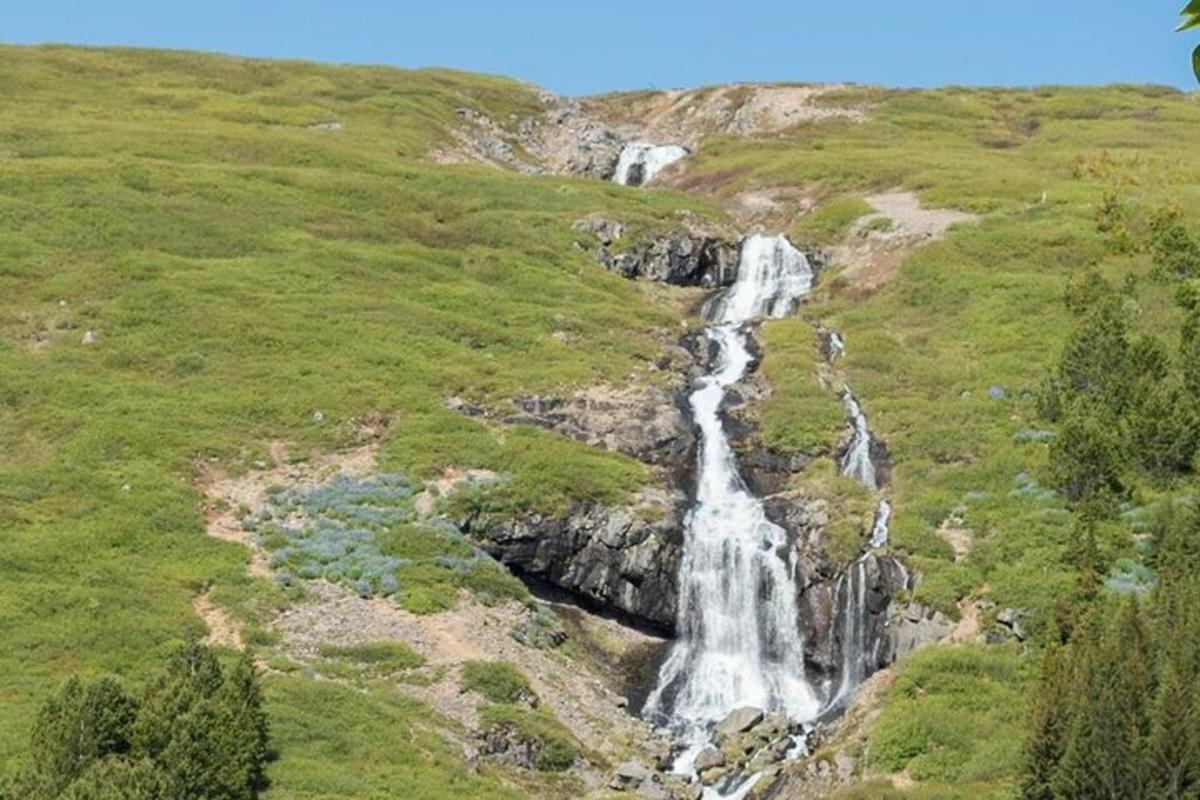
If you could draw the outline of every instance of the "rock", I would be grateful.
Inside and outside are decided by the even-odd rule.
[[[622,762],[616,769],[613,778],[610,782],[609,787],[615,790],[627,790],[639,788],[650,779],[652,773],[644,764],[634,761]]]
[[[711,235],[679,231],[653,237],[619,253],[612,253],[604,239],[614,241],[612,223],[596,230],[596,223],[587,219],[576,222],[576,228],[590,231],[598,238],[599,246],[593,254],[605,268],[631,279],[658,281],[674,285],[714,288],[731,285],[736,278],[740,249],[739,244]]]
[[[762,721],[764,717],[763,709],[747,706],[732,711],[719,723],[716,730],[719,736],[730,736],[746,732]]]
[[[678,505],[667,505],[664,515],[650,520],[638,507],[576,506],[565,517],[553,518],[530,515],[521,518],[467,519],[462,527],[479,542],[484,550],[518,574],[547,581],[575,595],[582,603],[629,615],[668,632],[674,625],[678,593],[677,572],[682,553],[682,521]]]
[[[646,463],[690,470],[695,446],[695,432],[685,413],[684,388],[674,391],[658,386],[646,385],[617,389],[599,386],[580,391],[568,398],[538,395],[517,398],[512,401],[518,413],[501,418],[504,423],[535,425],[561,434],[593,446],[629,455]]]
[[[1022,642],[1027,638],[1027,633],[1021,621],[1028,616],[1028,612],[1023,609],[1005,608],[996,613],[996,621],[1000,624],[1010,629],[1015,637]]]
[[[624,228],[621,222],[600,217],[588,217],[576,221],[573,225],[573,229],[579,232],[590,233],[596,236],[602,246],[608,247],[621,238]]]
[[[480,744],[478,752],[497,762],[528,770],[535,770],[539,764],[540,748],[539,743],[524,736],[511,725],[497,725],[481,734],[479,738]]]
[[[709,747],[700,752],[695,758],[694,763],[694,767],[697,772],[703,772],[712,768],[724,766],[725,762],[725,756],[720,750],[714,747]]]
[[[856,764],[855,759],[844,753],[839,752],[835,759],[835,768],[839,782],[848,782],[853,775]]]
[[[934,643],[948,636],[954,629],[954,625],[939,612],[930,613],[929,609],[921,603],[912,602],[905,608],[895,626],[892,635],[896,658],[924,645]]]

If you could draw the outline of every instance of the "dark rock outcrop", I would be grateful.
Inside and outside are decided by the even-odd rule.
[[[893,556],[868,553],[865,557],[845,567],[832,576],[824,575],[818,570],[811,583],[799,590],[799,604],[805,638],[806,658],[816,682],[829,681],[835,685],[840,681],[849,659],[857,659],[861,669],[860,679],[893,662],[898,651],[897,629],[893,623],[893,598],[908,590],[909,574],[903,563]],[[846,642],[847,614],[861,616],[861,641]],[[847,654],[847,647],[862,650]]]
[[[678,507],[646,504],[640,507],[579,506],[566,516],[553,518],[533,515],[514,520],[472,520],[468,525],[485,551],[518,574],[544,580],[570,593],[586,605],[617,613],[664,631],[673,630],[678,596],[677,575],[682,549],[682,524]]]
[[[597,241],[593,251],[594,257],[606,268],[627,278],[658,281],[673,285],[715,288],[731,285],[736,278],[740,251],[739,243],[708,234],[679,231],[650,237],[634,244],[624,251],[614,252],[613,246],[621,237],[624,228],[619,222],[590,216],[575,223],[575,230],[593,234]]]

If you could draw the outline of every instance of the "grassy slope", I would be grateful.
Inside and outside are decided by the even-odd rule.
[[[944,90],[931,93],[861,92],[879,103],[867,124],[827,123],[755,143],[720,138],[703,147],[687,179],[701,186],[710,175],[724,195],[755,186],[810,186],[834,210],[792,232],[801,241],[854,214],[854,195],[898,186],[916,190],[926,205],[968,209],[985,215],[980,225],[959,226],[946,240],[917,252],[884,290],[866,300],[838,290],[835,276],[825,302],[810,306],[803,318],[771,324],[766,335],[765,373],[778,388],[765,411],[766,436],[782,446],[810,443],[840,427],[835,396],[820,391],[814,378],[813,318],[843,332],[849,347],[844,367],[877,432],[886,438],[896,459],[894,543],[925,573],[916,597],[953,614],[956,597],[986,588],[996,603],[1043,611],[1072,581],[1061,560],[1071,520],[1059,500],[1013,490],[1021,472],[1040,478],[1047,446],[1013,442],[1016,431],[1043,427],[1023,390],[1036,388],[1070,328],[1060,297],[1071,274],[1097,261],[1119,281],[1125,272],[1147,273],[1145,259],[1110,259],[1095,228],[1094,213],[1104,189],[1115,185],[1146,204],[1175,202],[1194,218],[1200,211],[1200,103],[1197,97],[1149,89],[1113,87],[1024,91]],[[912,659],[888,700],[875,734],[872,759],[880,769],[909,769],[920,780],[918,796],[1007,796],[1017,762],[1023,725],[1019,707],[1027,668],[1004,649],[981,648],[954,655],[930,651]],[[976,548],[965,565],[954,565],[949,546],[935,534],[939,523],[959,504],[976,536]],[[1148,329],[1162,328],[1171,305],[1152,288],[1141,320]],[[1128,548],[1128,531],[1117,531],[1111,547]],[[1004,387],[1006,399],[989,399],[990,386]]]
[[[598,182],[517,176],[481,167],[436,167],[421,158],[455,123],[454,109],[467,104],[497,117],[537,106],[533,90],[505,80],[443,72],[331,67],[145,51],[0,48],[0,393],[0,716],[0,767],[20,751],[37,699],[68,670],[112,671],[135,678],[199,621],[190,610],[191,595],[211,584],[249,609],[269,607],[274,593],[244,576],[245,551],[205,538],[193,466],[199,456],[235,467],[262,458],[269,439],[289,440],[300,454],[352,441],[352,417],[382,411],[394,419],[382,453],[387,466],[421,476],[451,464],[511,472],[513,505],[552,509],[575,498],[616,498],[643,479],[639,465],[531,430],[495,432],[443,409],[443,398],[456,394],[483,402],[603,380],[622,381],[656,356],[665,331],[678,329],[674,313],[652,303],[641,287],[604,273],[572,245],[571,221],[604,208],[650,225],[695,202],[665,193],[638,193]],[[365,696],[276,677],[270,690],[282,760],[273,771],[277,797],[368,797],[413,771],[414,796],[503,796],[494,779],[465,779],[413,720],[426,715],[384,692]],[[306,127],[336,118],[346,127],[335,133]],[[49,345],[34,349],[32,335],[49,331]],[[574,346],[552,337],[560,329],[575,334]],[[97,331],[96,345],[81,345],[84,330]],[[320,752],[321,770],[300,768]]]
[[[483,401],[595,380],[622,380],[652,355],[674,316],[633,286],[603,274],[571,248],[570,220],[597,209],[650,225],[695,200],[558,178],[525,178],[472,167],[435,168],[419,161],[467,104],[502,117],[534,103],[534,94],[508,81],[443,73],[254,62],[175,53],[3,49],[0,69],[0,224],[0,591],[0,759],[18,751],[36,697],[66,669],[113,670],[136,676],[195,620],[189,596],[209,582],[254,606],[273,598],[243,577],[244,552],[204,539],[191,470],[197,454],[235,465],[258,459],[270,438],[329,448],[351,439],[350,418],[374,410],[394,416],[384,455],[390,466],[423,475],[449,464],[492,467],[515,474],[513,503],[554,507],[574,496],[613,497],[641,478],[637,466],[531,431],[491,432],[441,409],[451,393]],[[720,176],[718,193],[758,185],[804,185],[832,199],[899,185],[918,190],[926,202],[980,211],[986,219],[917,254],[885,290],[863,302],[837,294],[808,312],[847,334],[849,379],[897,457],[895,540],[927,574],[918,596],[950,611],[956,596],[986,584],[997,602],[1038,608],[1068,580],[1059,563],[1067,525],[1057,503],[1010,493],[1017,473],[1039,474],[1045,446],[1014,444],[1012,433],[1036,425],[1019,389],[1036,384],[1066,331],[1058,299],[1070,273],[1103,254],[1091,220],[1101,190],[1119,177],[1137,193],[1199,211],[1196,98],[1127,89],[882,93],[870,123],[827,122],[767,140],[711,139],[689,165],[690,177]],[[419,797],[504,796],[495,776],[467,777],[412,704],[377,688],[365,694],[281,676],[269,687],[283,758],[273,771],[278,797],[369,797],[404,783]],[[1007,650],[972,649],[914,657],[888,700],[871,748],[879,768],[910,768],[930,797],[1003,794],[1013,771],[1024,661]],[[836,399],[815,389],[811,332],[806,320],[769,325],[765,371],[779,387],[766,411],[767,436],[783,445],[818,442],[840,425]],[[968,564],[956,567],[933,530],[967,494],[978,546]],[[860,206],[847,199],[838,213],[795,236],[819,234]],[[58,330],[45,350],[30,349],[31,333]],[[304,127],[337,118],[347,126],[334,134]],[[571,348],[550,336],[559,329],[583,337]],[[96,347],[78,345],[85,328],[100,332]],[[987,399],[992,384],[1007,387],[1009,400]]]

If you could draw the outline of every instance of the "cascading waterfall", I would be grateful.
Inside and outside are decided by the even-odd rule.
[[[797,592],[785,554],[786,532],[767,518],[762,501],[751,494],[740,475],[719,411],[727,389],[743,377],[752,359],[743,326],[757,318],[786,316],[811,288],[814,274],[805,256],[781,236],[754,235],[743,242],[736,283],[709,310],[708,338],[716,345],[715,366],[698,382],[689,400],[700,435],[696,500],[686,520],[684,555],[680,569],[679,637],[659,673],[657,685],[645,704],[645,715],[698,744],[706,742],[711,727],[733,709],[746,706],[780,711],[797,721],[814,719],[822,706],[805,677],[803,640],[798,625]]]
[[[616,183],[632,186],[640,186],[647,183],[664,168],[688,155],[688,150],[678,145],[656,145],[644,142],[630,142],[625,145],[620,154],[613,179]]]
[[[868,559],[871,552],[888,545],[892,507],[887,498],[879,498],[867,550],[839,577],[836,594],[842,615],[840,630],[842,662],[839,686],[826,705],[826,710],[838,708],[847,702],[855,689],[869,674],[873,665],[878,663],[878,640],[872,649],[868,648],[866,624],[868,613],[866,601]],[[840,473],[856,480],[872,491],[880,489],[878,477],[871,455],[873,436],[862,408],[851,392],[847,388],[841,397],[852,432],[851,440],[840,462]],[[845,341],[835,332],[830,335],[831,361],[845,352]],[[903,578],[907,584],[907,572]]]
[[[855,397],[848,390],[843,393],[843,402],[848,420],[851,422],[853,432],[851,441],[840,463],[841,473],[857,480],[865,486],[873,490],[878,488],[874,464],[871,459],[871,449],[872,437],[865,415]]]

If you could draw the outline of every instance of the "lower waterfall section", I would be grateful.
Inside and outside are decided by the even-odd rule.
[[[811,721],[820,713],[822,702],[806,677],[804,641],[799,624],[795,565],[789,555],[787,532],[768,518],[763,502],[750,492],[740,472],[720,412],[728,389],[744,377],[752,361],[744,326],[755,319],[786,316],[812,287],[814,273],[806,257],[783,237],[754,236],[743,241],[736,283],[707,310],[711,325],[706,333],[716,352],[710,373],[698,381],[689,401],[699,434],[696,499],[686,519],[684,552],[679,575],[678,638],[659,672],[658,681],[643,710],[644,716],[682,736],[691,745],[677,763],[677,770],[691,773],[696,756],[709,742],[714,726],[733,710],[746,707],[779,712],[796,721]],[[705,797],[741,798],[751,789],[757,777],[751,776],[719,790],[708,788]]]

